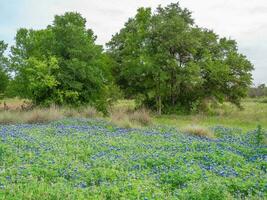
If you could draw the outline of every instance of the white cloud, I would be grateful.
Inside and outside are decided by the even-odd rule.
[[[197,0],[180,0],[181,7],[186,7],[193,12],[193,16],[198,25],[212,29],[221,36],[230,37],[237,40],[241,52],[248,56],[255,66],[254,78],[256,83],[267,82],[267,46],[265,45],[267,41],[267,5],[266,0],[205,0],[201,1]],[[176,1],[168,0],[99,0],[48,0],[44,1],[28,0],[16,0],[20,2],[19,11],[14,11],[13,16],[15,15],[17,20],[15,25],[10,24],[14,32],[10,37],[10,30],[6,27],[1,27],[1,29],[8,29],[9,37],[13,38],[17,28],[21,27],[32,28],[42,28],[51,23],[55,14],[62,14],[67,11],[76,11],[81,13],[87,20],[88,28],[92,28],[98,37],[97,43],[104,44],[109,41],[113,34],[120,30],[129,17],[134,16],[138,7],[151,7],[155,8],[160,4],[165,5]],[[0,17],[0,27],[2,25]],[[14,3],[15,0],[9,0]],[[6,0],[7,4],[10,1]],[[1,36],[6,33],[2,33]]]

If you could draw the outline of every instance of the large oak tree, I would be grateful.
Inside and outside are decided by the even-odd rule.
[[[150,8],[140,8],[134,18],[130,18],[120,32],[113,36],[112,40],[107,44],[109,53],[115,61],[113,69],[118,84],[125,92],[130,97],[138,98],[141,102],[151,108],[156,108],[160,115],[163,109],[164,112],[182,110],[189,111],[193,109],[200,108],[203,103],[207,101],[220,102],[229,101],[239,106],[241,98],[245,97],[252,80],[251,72],[253,67],[246,57],[238,52],[236,41],[225,38],[221,38],[211,30],[199,27],[195,24],[190,11],[182,8],[177,4],[171,4],[166,7],[158,7],[154,14]]]

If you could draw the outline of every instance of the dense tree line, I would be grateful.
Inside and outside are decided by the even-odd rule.
[[[135,17],[129,19],[119,33],[115,34],[107,46],[107,51],[95,43],[96,37],[91,29],[86,29],[86,20],[78,13],[69,12],[59,16],[55,16],[53,23],[42,30],[18,29],[15,39],[15,45],[12,46],[9,58],[4,53],[7,48],[6,43],[0,42],[0,94],[7,90],[11,94],[29,99],[38,105],[76,105],[89,104],[105,111],[108,103],[117,97],[119,93],[117,86],[122,90],[126,98],[134,98],[142,105],[157,110],[159,114],[178,110],[189,111],[203,107],[207,101],[218,102],[229,101],[239,106],[241,98],[245,97],[251,84],[253,67],[246,57],[238,52],[236,41],[225,38],[221,38],[211,30],[198,27],[195,23],[189,10],[181,8],[178,3],[163,7],[158,7],[154,14],[150,8],[139,8]]]
[[[256,87],[251,87],[249,90],[249,94],[248,92],[249,97],[253,98],[262,97],[266,97],[267,95],[267,88],[265,84],[260,84],[260,85]]]

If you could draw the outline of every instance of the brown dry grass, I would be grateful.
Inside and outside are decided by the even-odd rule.
[[[31,124],[38,123],[49,123],[47,122],[58,120],[64,118],[64,114],[63,114],[62,110],[59,109],[55,107],[50,107],[52,108],[44,109],[35,109],[31,111],[27,112],[25,112],[21,115],[23,115],[23,122]]]
[[[150,116],[149,111],[148,111],[145,109],[142,109],[135,111],[129,115],[130,121],[132,121],[132,122],[140,124],[140,125],[145,126],[151,125],[152,121],[151,117]]]
[[[187,134],[198,136],[200,137],[215,138],[215,136],[213,132],[209,129],[205,127],[200,126],[196,126],[192,125],[194,126],[189,126],[182,129],[182,133],[183,132]]]
[[[139,127],[148,126],[152,124],[152,120],[150,116],[150,113],[145,109],[136,110],[136,111],[131,110],[122,108],[116,108],[110,111],[110,118],[111,122],[119,126],[124,128],[128,128]]]
[[[14,98],[10,99],[4,99],[0,101],[0,111],[3,110],[7,110],[11,111],[10,110],[14,111],[18,110],[17,111],[25,108],[26,109],[31,107],[32,106],[30,101],[22,99],[17,98]]]
[[[8,124],[27,123],[31,124],[38,123],[46,123],[57,120],[70,117],[77,118],[94,118],[99,117],[101,116],[99,112],[95,109],[91,107],[87,107],[75,109],[71,108],[61,108],[54,106],[49,107],[51,108],[36,108],[29,110],[23,110],[19,109],[15,110],[10,109],[8,110],[0,110],[0,124]]]

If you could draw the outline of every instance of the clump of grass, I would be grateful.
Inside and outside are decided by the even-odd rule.
[[[127,128],[131,128],[132,126],[131,122],[130,122],[128,114],[126,109],[122,108],[113,108],[110,112],[110,118],[112,123],[120,127]]]
[[[23,117],[22,119],[21,116],[19,112],[7,111],[1,111],[0,116],[0,124],[11,124],[20,123],[23,121]]]
[[[88,106],[87,107],[73,108],[66,108],[62,109],[63,111],[64,116],[67,117],[73,118],[77,117],[88,118],[94,118],[101,117],[101,113],[98,112],[94,107]]]
[[[68,118],[71,118],[80,117],[80,114],[77,109],[71,108],[65,108],[63,111],[63,115]]]
[[[152,122],[149,112],[145,109],[140,109],[142,110],[138,110],[129,115],[130,121],[136,122],[137,123],[143,126],[147,126],[152,124]]]
[[[81,114],[83,117],[90,118],[95,118],[100,116],[100,114],[94,107],[88,106],[83,108],[82,109]]]
[[[186,133],[187,134],[198,136],[200,137],[215,138],[215,134],[209,129],[205,127],[199,126],[189,126],[187,127],[183,129],[182,128],[182,132]]]
[[[113,123],[119,127],[125,128],[128,129],[126,128],[131,128],[136,127],[136,125],[132,123],[131,122],[128,118],[125,118],[121,120],[116,120],[116,122],[113,118],[112,120],[112,124]]]
[[[10,124],[27,123],[31,124],[38,123],[47,123],[52,121],[59,120],[65,118],[77,118],[75,117],[84,118],[94,118],[99,117],[101,116],[99,112],[94,108],[93,107],[89,107],[73,108],[68,108],[52,106],[49,108],[36,108],[38,107],[28,110],[0,110],[0,124]]]
[[[144,109],[133,111],[127,110],[129,109],[119,108],[120,109],[116,108],[117,109],[113,109],[110,114],[111,122],[121,127],[126,128],[138,127],[147,126],[152,124],[152,120],[148,111]]]
[[[10,124],[27,123],[31,124],[38,123],[46,123],[51,121],[58,120],[64,118],[63,112],[59,109],[55,107],[51,107],[51,108],[44,109],[36,108],[32,110],[26,111],[14,111],[10,110],[6,111],[2,111],[0,114],[0,124]]]
[[[32,124],[37,123],[46,123],[52,121],[58,120],[64,118],[63,112],[59,109],[55,107],[51,107],[47,109],[35,109],[31,111],[24,113],[24,117],[23,121],[26,123]]]

